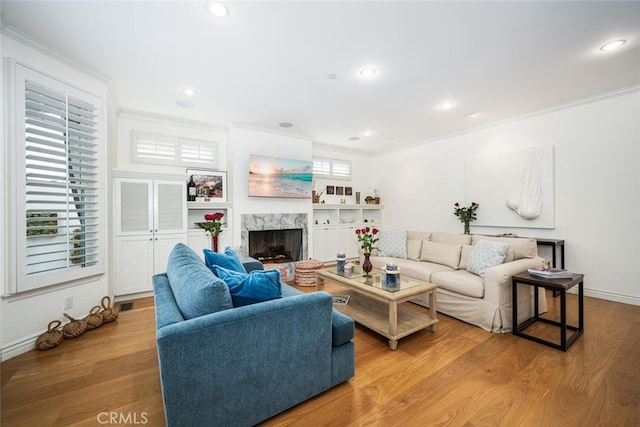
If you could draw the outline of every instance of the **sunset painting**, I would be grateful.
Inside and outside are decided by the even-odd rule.
[[[297,198],[306,199],[311,198],[313,174],[313,165],[312,161],[288,159],[265,156],[251,155],[249,166],[249,196],[258,197]]]

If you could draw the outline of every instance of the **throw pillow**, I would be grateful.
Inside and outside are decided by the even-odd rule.
[[[281,298],[281,291],[280,272],[277,270],[256,270],[252,271],[248,274],[235,271],[218,266],[213,266],[212,270],[215,275],[226,282],[230,292],[234,307],[243,306],[274,299]]]
[[[208,249],[203,249],[206,266],[211,269],[214,266],[219,266],[239,272],[243,273],[247,273],[247,272],[241,261],[235,252],[230,247],[226,247],[224,253],[220,253],[214,252]]]
[[[467,271],[477,275],[483,277],[487,269],[496,265],[503,263],[506,254],[509,247],[507,244],[488,240],[479,240],[473,247],[467,261]]]
[[[174,247],[168,259],[167,276],[178,307],[185,319],[189,319],[224,310],[233,308],[231,296],[228,288],[224,281],[215,276],[204,264],[195,252],[186,245],[179,243]]]
[[[408,239],[407,242],[407,258],[410,259],[415,260],[419,260],[422,246],[422,240],[414,240]]]
[[[379,234],[378,251],[378,255],[382,257],[392,257],[406,259],[407,257],[407,233],[403,230],[380,230]]]
[[[428,241],[422,241],[422,248],[420,258],[421,261],[426,261],[444,265],[457,269],[459,265],[462,245],[449,244],[445,243],[439,243]]]

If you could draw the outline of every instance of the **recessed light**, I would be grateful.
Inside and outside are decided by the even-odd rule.
[[[294,125],[292,123],[286,122],[283,122],[279,123],[279,126],[285,128],[290,128]]]
[[[600,49],[600,50],[605,51],[612,51],[617,49],[623,46],[626,42],[626,40],[617,40],[609,42],[603,45]]]
[[[332,73],[330,74],[329,75],[328,73],[327,78],[333,80],[337,78],[337,75]]]
[[[192,108],[196,105],[194,103],[188,100],[179,100],[175,103],[178,105],[185,108]]]
[[[360,139],[359,137],[355,136],[354,137],[350,137],[349,140],[352,141],[356,141]]]
[[[187,96],[194,96],[195,94],[195,90],[189,87],[185,87],[187,88],[184,88],[183,93]]]
[[[478,115],[478,113],[469,113],[465,114],[465,116],[467,119],[472,119],[477,117]]]
[[[452,102],[448,101],[441,104],[439,105],[440,109],[445,110],[445,111],[454,108],[455,104]]]
[[[228,12],[227,8],[222,4],[216,2],[212,2],[208,4],[208,9],[211,14],[217,17],[223,17],[227,16]]]
[[[360,73],[363,78],[371,78],[376,74],[376,70],[373,68],[365,68],[361,70]]]
[[[373,136],[374,132],[371,130],[366,130],[364,133],[364,135],[368,137]]]

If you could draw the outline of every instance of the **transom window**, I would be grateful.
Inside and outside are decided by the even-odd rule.
[[[161,164],[184,166],[190,166],[214,168],[218,168],[218,144],[214,141],[207,141],[191,139],[137,131],[131,131],[132,162],[142,163]]]
[[[344,179],[351,179],[351,164],[349,161],[336,159],[313,157],[313,172],[314,176],[325,178]]]

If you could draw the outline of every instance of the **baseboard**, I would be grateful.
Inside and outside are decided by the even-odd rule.
[[[640,297],[636,297],[627,295],[586,288],[584,288],[584,296],[610,301],[628,304],[631,305],[640,306]],[[577,287],[574,287],[566,292],[576,294],[578,291]]]
[[[36,345],[37,336],[33,336],[22,340],[11,343],[1,349],[0,350],[0,358],[2,362],[3,362],[19,355],[27,352],[36,349]]]

